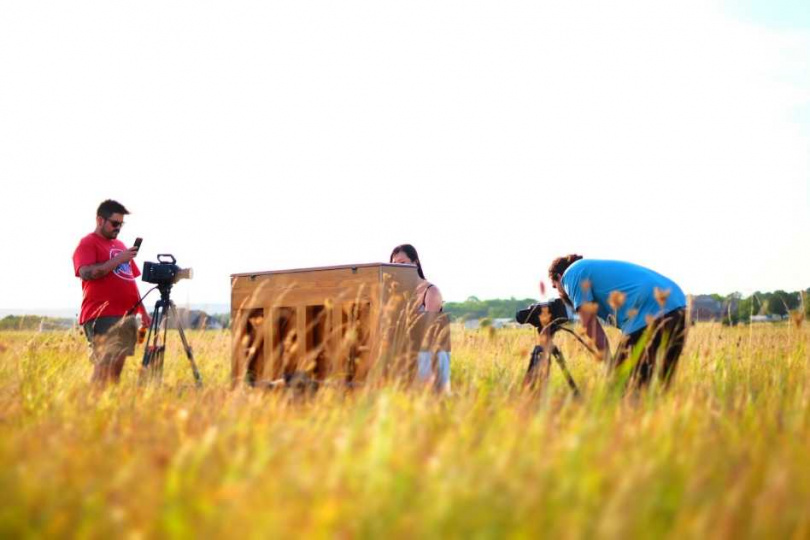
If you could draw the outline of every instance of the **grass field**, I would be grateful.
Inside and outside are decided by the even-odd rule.
[[[640,399],[625,399],[603,376],[600,366],[571,339],[561,340],[570,369],[583,390],[583,400],[574,401],[555,366],[549,390],[539,399],[521,393],[520,382],[534,338],[530,330],[455,331],[453,335],[453,393],[447,399],[398,388],[360,390],[347,394],[330,388],[305,401],[280,392],[229,389],[229,333],[189,333],[206,386],[196,391],[178,340],[171,337],[165,381],[162,387],[138,388],[136,359],[129,359],[121,385],[98,393],[87,384],[91,370],[83,337],[74,333],[0,333],[0,537],[152,538],[300,536],[354,538],[378,537],[745,538],[810,538],[810,330],[807,325],[759,325],[728,328],[710,324],[693,326],[673,389],[666,394],[654,387]]]

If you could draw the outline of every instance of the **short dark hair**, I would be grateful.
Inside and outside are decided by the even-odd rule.
[[[408,244],[401,244],[403,245],[396,246],[391,253],[389,262],[393,262],[394,256],[401,252],[405,253],[408,258],[417,266],[417,272],[420,278],[426,279],[423,272],[417,251],[412,245]]]
[[[111,199],[107,199],[100,204],[97,210],[97,216],[108,219],[114,214],[118,213],[119,214],[126,215],[130,212],[120,203]]]

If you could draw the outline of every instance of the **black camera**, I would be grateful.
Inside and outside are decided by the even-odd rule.
[[[529,324],[542,331],[545,326],[550,325],[553,332],[561,325],[569,321],[567,308],[565,303],[562,299],[558,298],[547,302],[536,303],[518,311],[515,317],[517,322],[521,324]]]
[[[158,262],[144,262],[142,276],[142,281],[162,286],[170,286],[182,279],[191,279],[193,276],[193,270],[189,268],[184,269],[179,267],[174,256],[170,254],[160,254],[157,256]]]

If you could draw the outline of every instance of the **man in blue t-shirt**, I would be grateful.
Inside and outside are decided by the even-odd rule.
[[[638,359],[630,377],[638,388],[648,385],[655,369],[657,358],[661,356],[660,379],[668,386],[674,374],[686,338],[685,295],[674,281],[649,269],[628,262],[584,259],[579,254],[556,258],[549,268],[549,277],[563,300],[576,310],[584,328],[604,358],[612,360],[609,366],[611,370],[621,366],[637,346]],[[611,322],[621,329],[623,336],[615,355],[610,359],[608,340],[597,319]]]

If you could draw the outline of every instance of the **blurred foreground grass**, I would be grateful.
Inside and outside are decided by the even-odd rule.
[[[453,396],[442,399],[395,387],[346,393],[330,388],[305,401],[283,393],[229,389],[229,333],[189,333],[206,386],[196,392],[176,335],[170,337],[165,382],[159,389],[136,386],[138,355],[128,360],[121,386],[95,393],[88,384],[91,368],[82,336],[72,333],[0,333],[0,537],[249,537],[502,537],[623,538],[627,537],[810,538],[810,329],[786,325],[727,328],[709,324],[693,327],[672,391],[664,395],[655,387],[640,400],[623,399],[605,381],[598,365],[570,340],[562,339],[569,367],[584,392],[584,400],[573,402],[555,365],[550,390],[539,400],[522,394],[520,384],[534,338],[530,330],[454,331]]]

